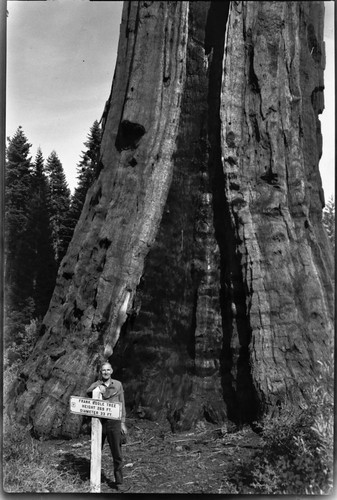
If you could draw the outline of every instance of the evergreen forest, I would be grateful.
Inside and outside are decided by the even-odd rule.
[[[72,195],[68,186],[63,166],[55,150],[45,159],[39,147],[34,158],[30,155],[31,145],[20,125],[13,136],[7,138],[5,182],[5,257],[4,324],[5,366],[19,365],[27,359],[38,335],[39,327],[48,307],[55,285],[58,268],[66,252],[84,203],[87,191],[96,177],[102,128],[96,120],[89,130],[77,167],[77,185]]]

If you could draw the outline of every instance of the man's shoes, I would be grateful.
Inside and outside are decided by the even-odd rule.
[[[118,492],[123,493],[127,491],[131,488],[131,486],[127,486],[124,484],[116,484],[116,488]]]

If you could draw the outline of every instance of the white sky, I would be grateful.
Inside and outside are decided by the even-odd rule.
[[[45,159],[55,149],[64,167],[69,187],[73,190],[77,183],[76,167],[88,133],[95,119],[99,120],[110,92],[115,65],[123,2],[115,1],[61,0],[45,1],[18,1],[12,0],[7,3],[9,14],[7,21],[7,126],[6,135],[11,137],[21,124],[28,140],[32,144],[31,155],[35,158],[36,150],[40,145]],[[326,67],[325,74],[325,110],[321,116],[323,140],[323,155],[320,162],[320,168],[326,201],[334,194],[335,135],[334,72],[334,1],[327,1],[325,5],[325,23]]]
[[[6,135],[11,137],[20,124],[32,147],[30,151],[34,159],[38,146],[46,159],[54,148],[64,168],[69,186],[72,191],[77,184],[77,165],[91,126],[96,119],[100,120],[106,101],[110,93],[116,58],[123,2],[107,1],[92,2],[81,0],[55,0],[51,1],[8,1],[7,7],[9,14],[7,21],[7,86]]]
[[[323,154],[320,161],[319,167],[322,179],[326,203],[331,196],[335,197],[335,43],[334,20],[334,12],[335,10],[334,1],[324,1],[325,9],[324,35],[326,55],[326,66],[324,74],[324,82],[325,88],[324,92],[325,108],[320,118],[322,126],[323,144]]]

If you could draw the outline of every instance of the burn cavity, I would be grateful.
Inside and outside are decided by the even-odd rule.
[[[132,122],[127,120],[123,120],[120,124],[117,135],[116,139],[115,144],[116,149],[120,152],[123,150],[133,150],[137,148],[139,144],[140,140],[146,132],[145,128],[140,124]]]

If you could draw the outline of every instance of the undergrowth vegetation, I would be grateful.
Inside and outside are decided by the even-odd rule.
[[[333,424],[334,420],[333,401],[333,363],[332,358],[330,362],[318,362],[321,366],[321,372],[317,381],[317,385],[307,391],[307,401],[311,401],[296,411],[284,408],[277,417],[266,417],[262,423],[263,431],[263,446],[254,457],[236,464],[227,474],[229,481],[238,493],[273,494],[295,494],[299,495],[310,494],[314,495],[331,494],[333,490],[333,448],[334,434]]]
[[[50,461],[48,450],[42,441],[33,438],[30,433],[29,426],[24,426],[16,423],[14,415],[9,416],[13,411],[8,409],[12,398],[12,392],[23,364],[30,354],[37,338],[38,324],[37,320],[33,320],[24,327],[24,333],[8,346],[4,353],[4,366],[3,397],[5,410],[3,421],[3,448],[2,452],[3,474],[3,490],[8,493],[35,492],[88,492],[88,487],[80,479],[72,474],[60,471]]]
[[[13,372],[17,371],[29,357],[38,338],[38,334],[40,326],[40,322],[36,319],[32,319],[27,325],[20,325],[15,339],[10,342],[7,339],[4,360],[5,369],[9,369]]]
[[[5,429],[3,441],[3,487],[5,492],[10,493],[26,492],[45,493],[54,492],[58,493],[67,492],[71,493],[80,492],[90,492],[88,483],[83,483],[80,477],[68,472],[58,470],[57,465],[51,462],[47,447],[43,446],[43,442],[32,438],[27,428],[7,420],[5,423]]]

